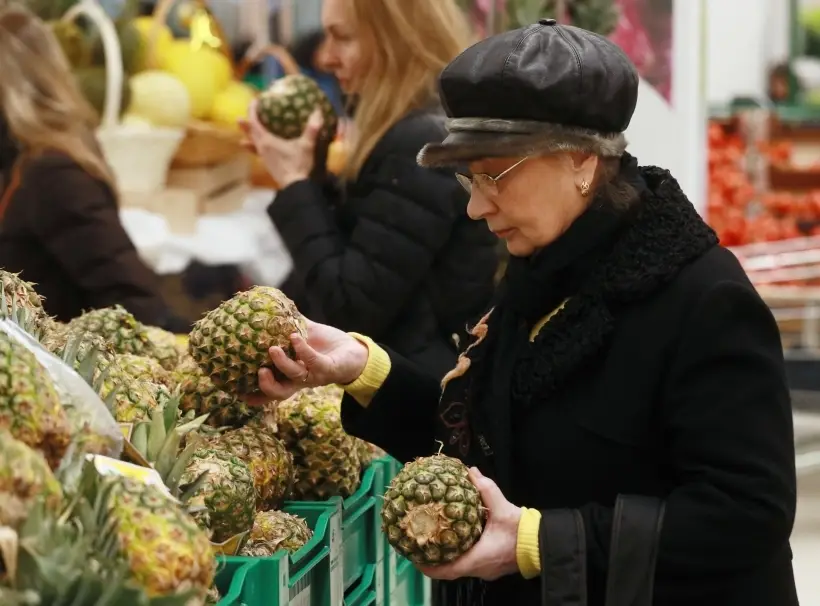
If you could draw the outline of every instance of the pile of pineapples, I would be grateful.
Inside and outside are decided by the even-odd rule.
[[[343,432],[340,416],[342,391],[337,386],[302,390],[290,399],[264,409],[249,408],[243,397],[258,390],[257,370],[271,364],[268,351],[273,344],[288,347],[292,332],[305,333],[305,322],[291,301],[275,288],[259,287],[240,293],[203,317],[186,340],[142,323],[120,306],[90,311],[66,324],[47,317],[35,288],[15,275],[0,270],[0,315],[18,325],[58,359],[74,369],[91,385],[128,438],[122,457],[155,470],[163,485],[142,482],[125,475],[103,473],[95,462],[112,453],[111,437],[96,435],[94,419],[55,383],[30,349],[0,330],[0,603],[23,605],[69,603],[81,606],[106,603],[194,605],[218,600],[213,584],[217,552],[264,558],[280,550],[295,551],[309,541],[312,533],[304,521],[279,510],[285,500],[324,500],[333,496],[349,497],[360,485],[362,472],[382,451]]]

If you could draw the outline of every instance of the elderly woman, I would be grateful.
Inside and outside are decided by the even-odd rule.
[[[271,360],[289,379],[277,383],[267,369],[259,374],[267,398],[282,398],[305,386],[338,382],[346,388],[342,417],[348,432],[377,444],[404,462],[442,449],[467,463],[490,517],[480,541],[454,563],[422,569],[426,575],[447,581],[445,604],[584,606],[692,606],[793,606],[797,604],[789,542],[796,501],[792,419],[777,324],[732,254],[722,247],[666,169],[640,166],[626,151],[624,134],[636,105],[638,79],[634,66],[612,42],[589,32],[543,19],[539,24],[486,39],[459,56],[441,73],[440,86],[451,133],[441,144],[429,144],[418,157],[422,165],[469,164],[470,173],[458,177],[471,194],[468,212],[506,242],[512,259],[491,310],[474,329],[456,368],[443,378],[426,376],[396,353],[365,338],[312,322],[306,341],[294,336],[295,362],[274,347]]]

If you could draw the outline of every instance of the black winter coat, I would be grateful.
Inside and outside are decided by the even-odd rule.
[[[614,505],[619,495],[644,495],[665,501],[654,586],[653,606],[795,606],[797,602],[789,542],[797,501],[792,416],[777,323],[733,255],[720,245],[666,170],[650,168],[640,171],[647,186],[635,215],[600,261],[525,351],[531,366],[514,381],[512,411],[490,411],[491,421],[480,426],[475,415],[475,364],[440,390],[440,377],[426,377],[393,350],[390,376],[365,410],[348,396],[343,402],[343,421],[348,432],[379,445],[403,461],[435,452],[437,438],[449,454],[488,466],[510,502],[543,511],[540,532],[542,579],[527,581],[517,574],[486,585],[484,606],[580,606],[581,600],[558,600],[547,589],[586,566],[588,606],[604,606]],[[473,362],[481,357],[482,342],[466,354]],[[490,313],[487,334],[498,327]],[[493,357],[490,368],[505,363]]]
[[[370,156],[355,182],[348,184],[346,191],[312,180],[295,183],[279,192],[268,210],[294,261],[294,272],[282,288],[310,319],[379,339],[435,375],[443,375],[452,365],[458,352],[452,335],[463,335],[468,322],[475,322],[491,299],[497,259],[495,239],[483,223],[472,222],[466,215],[467,196],[451,172],[419,168],[415,159],[424,143],[441,140],[446,135],[443,113],[430,110],[410,114],[387,132]]]

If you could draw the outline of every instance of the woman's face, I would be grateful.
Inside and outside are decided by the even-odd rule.
[[[359,92],[363,76],[367,71],[368,66],[366,60],[367,55],[363,49],[361,32],[357,28],[348,0],[325,0],[323,4],[322,17],[323,27],[326,33],[322,60],[324,67],[334,75],[343,91],[348,94],[355,94]]]
[[[490,195],[474,183],[467,210],[470,217],[475,220],[485,220],[490,230],[505,241],[509,253],[514,256],[526,257],[557,239],[585,211],[591,196],[584,197],[580,193],[582,182],[592,183],[597,165],[597,157],[576,158],[568,154],[555,154],[547,156],[532,157],[514,168],[497,182],[497,195]],[[496,176],[519,162],[522,158],[491,158],[470,163],[470,169],[473,174],[481,173]]]

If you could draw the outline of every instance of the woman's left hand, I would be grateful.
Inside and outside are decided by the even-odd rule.
[[[295,139],[283,139],[272,134],[259,121],[257,113],[257,100],[250,105],[247,120],[240,120],[239,125],[248,139],[243,143],[246,148],[259,155],[266,169],[282,190],[293,183],[307,179],[313,170],[314,166],[315,150],[319,133],[323,125],[323,116],[318,108],[312,113],[301,136]]]
[[[451,580],[467,577],[475,577],[489,581],[518,572],[516,554],[518,527],[522,510],[508,501],[495,483],[481,474],[477,468],[471,468],[469,478],[478,489],[482,500],[489,513],[489,519],[479,541],[468,551],[454,562],[437,566],[420,566],[419,570],[426,576],[440,580]]]

